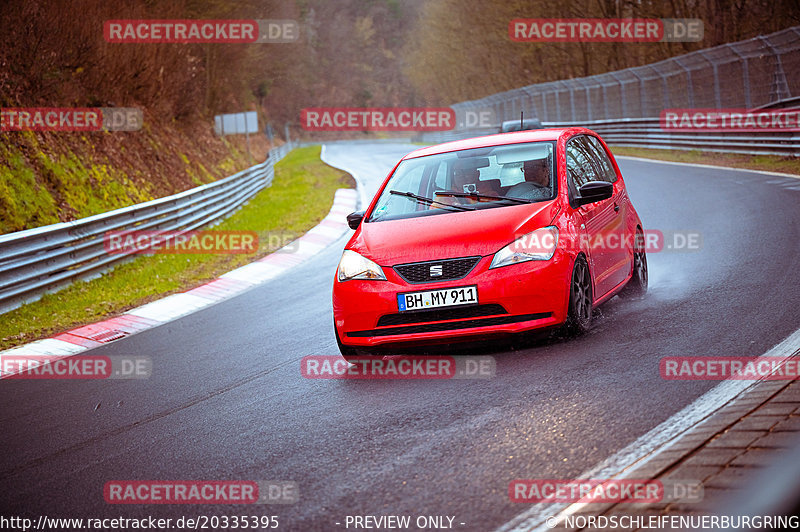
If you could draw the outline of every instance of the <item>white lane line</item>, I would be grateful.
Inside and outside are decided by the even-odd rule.
[[[800,179],[800,175],[776,172],[756,170],[712,165],[677,162],[629,156],[615,155],[615,159],[626,159],[651,163],[655,163],[675,165],[695,167],[742,172],[753,173],[764,175],[770,175]]]
[[[351,200],[357,198],[358,194],[357,190],[348,188],[341,188],[336,190],[335,195],[335,201],[340,200],[349,202]]]
[[[756,384],[756,381],[738,380],[724,381],[701,396],[692,403],[620,451],[575,478],[597,478],[606,479],[615,478],[634,465],[638,466],[646,463],[657,456],[664,446],[711,415],[746,389]],[[565,517],[581,509],[585,503],[579,504],[562,503],[558,504],[538,503],[497,529],[496,532],[546,531],[551,529],[545,524],[548,517],[556,517],[561,523]],[[784,340],[761,356],[787,358],[800,349],[800,328]]]
[[[177,293],[134,309],[125,313],[161,322],[167,322],[205,307],[213,304],[216,302],[202,297],[187,293]]]
[[[31,357],[33,360],[43,364],[53,362],[57,360],[75,355],[88,349],[87,347],[52,338],[47,338],[16,347],[0,352],[0,379],[5,379],[23,371],[22,367],[19,364],[20,359]]]
[[[231,279],[248,283],[252,285],[259,284],[280,274],[287,270],[288,268],[263,262],[254,262],[238,268],[224,274],[219,278],[227,279]]]
[[[344,232],[340,229],[336,229],[331,227],[327,227],[319,225],[307,232],[306,235],[320,235],[328,238],[332,240],[331,241],[336,239]]]
[[[350,174],[356,182],[360,201],[356,208],[365,209],[368,205],[364,185],[357,172],[338,163],[335,164],[328,159],[326,149],[328,145],[323,144],[321,148],[320,159],[325,163],[332,167],[342,170]]]

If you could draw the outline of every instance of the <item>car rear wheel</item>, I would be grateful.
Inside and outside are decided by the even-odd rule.
[[[635,242],[633,262],[633,272],[631,278],[619,294],[622,298],[636,299],[644,297],[648,288],[648,268],[643,234],[637,231]]]
[[[583,256],[579,256],[575,261],[570,288],[570,294],[567,318],[564,328],[565,332],[570,335],[577,335],[588,331],[591,326],[592,318],[592,305],[593,301],[592,294],[591,278],[587,262]]]

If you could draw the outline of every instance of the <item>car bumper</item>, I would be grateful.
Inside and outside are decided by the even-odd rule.
[[[432,283],[412,284],[405,281],[391,268],[383,267],[387,281],[334,281],[333,300],[334,319],[341,343],[356,347],[387,347],[397,345],[422,345],[465,340],[475,340],[557,326],[566,320],[572,259],[559,249],[550,261],[530,261],[489,270],[492,257],[483,257],[467,277],[457,280]],[[466,286],[478,286],[478,305],[467,307],[449,307],[441,311],[398,311],[397,294]]]

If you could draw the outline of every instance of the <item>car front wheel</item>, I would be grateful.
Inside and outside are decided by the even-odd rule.
[[[592,305],[593,301],[592,294],[591,278],[587,262],[583,256],[579,256],[575,262],[571,279],[569,303],[567,318],[564,328],[566,333],[572,335],[576,335],[584,333],[590,329],[592,320]]]

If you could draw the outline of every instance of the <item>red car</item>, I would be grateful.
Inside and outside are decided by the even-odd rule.
[[[333,309],[336,335],[342,355],[347,359],[367,355],[402,352],[404,347],[472,340],[559,327],[573,334],[584,332],[591,326],[593,308],[617,295],[642,297],[648,288],[643,226],[628,196],[618,165],[603,140],[591,130],[576,127],[498,134],[427,147],[407,154],[394,168],[366,210],[350,214],[347,220],[355,232],[346,246],[336,272],[333,290]]]

